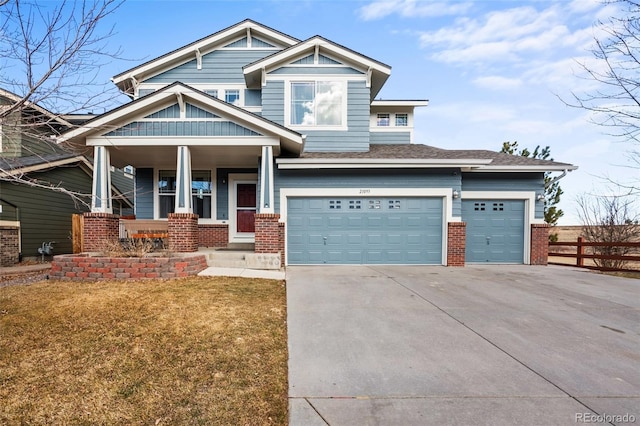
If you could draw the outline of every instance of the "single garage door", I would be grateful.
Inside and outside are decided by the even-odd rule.
[[[287,256],[289,264],[442,264],[442,244],[443,204],[441,198],[351,198],[341,197],[323,198],[309,197],[307,198],[289,198],[287,214]]]
[[[462,200],[462,219],[466,224],[466,250],[465,261],[471,263],[523,263],[524,259],[524,201],[520,200]]]

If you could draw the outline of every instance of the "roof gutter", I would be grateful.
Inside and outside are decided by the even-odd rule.
[[[551,186],[558,181],[563,178],[567,175],[568,171],[567,169],[564,169],[560,175],[555,177],[545,184],[545,189],[549,188]]]

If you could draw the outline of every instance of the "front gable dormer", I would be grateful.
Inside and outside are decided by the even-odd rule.
[[[230,53],[234,51],[242,50],[250,54],[237,67],[235,80],[240,84],[242,79],[241,68],[244,64],[297,44],[299,40],[251,20],[246,20],[239,23],[124,72],[114,76],[112,80],[122,92],[136,99],[140,90],[157,90],[163,86],[178,80],[191,85],[195,83],[215,83],[215,76],[210,75],[212,68],[207,66],[207,59],[211,62],[216,57],[213,53],[218,52],[224,56],[224,52]]]

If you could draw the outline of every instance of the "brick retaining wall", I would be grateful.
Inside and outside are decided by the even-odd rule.
[[[207,267],[205,255],[199,255],[184,257],[144,257],[140,258],[134,257],[127,258],[93,257],[86,255],[58,255],[53,258],[50,274],[52,279],[76,280],[134,279],[147,279],[160,278],[165,279],[192,276],[196,275]]]

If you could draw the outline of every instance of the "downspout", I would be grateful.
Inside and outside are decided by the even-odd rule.
[[[545,189],[546,189],[561,179],[567,175],[568,171],[566,168],[562,173],[561,175],[555,177],[545,184]]]

